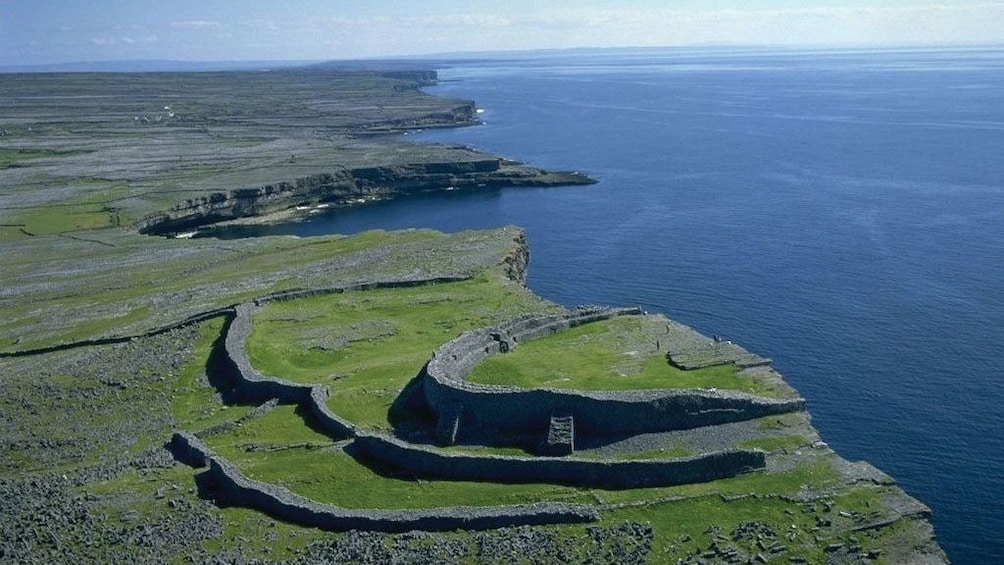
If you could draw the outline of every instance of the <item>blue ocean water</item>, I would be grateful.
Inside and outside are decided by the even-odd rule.
[[[446,230],[514,224],[526,227],[533,252],[529,284],[539,294],[565,304],[599,303],[640,306],[669,315],[706,333],[726,336],[767,357],[807,399],[816,426],[831,446],[848,459],[870,461],[931,507],[938,540],[956,563],[1004,563],[1004,556],[1004,258],[1004,48],[882,51],[638,50],[545,54],[492,62],[472,61],[443,70],[435,94],[475,99],[484,110],[485,126],[416,134],[415,139],[469,145],[548,168],[580,170],[602,181],[591,187],[502,190],[386,202],[261,231],[308,234],[419,226]]]

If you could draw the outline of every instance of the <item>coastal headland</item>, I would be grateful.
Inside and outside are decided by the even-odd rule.
[[[568,309],[535,296],[525,285],[531,247],[519,227],[445,234],[423,229],[303,238],[275,237],[228,240],[180,237],[223,222],[268,221],[432,191],[575,185],[593,182],[582,173],[547,171],[468,148],[409,143],[399,135],[416,129],[475,125],[474,102],[433,97],[419,89],[437,80],[431,71],[348,71],[313,68],[250,73],[46,74],[0,75],[0,391],[0,560],[15,563],[90,561],[298,562],[923,563],[947,563],[927,521],[929,510],[869,463],[844,461],[814,431],[805,401],[771,367],[770,360],[629,304]]]

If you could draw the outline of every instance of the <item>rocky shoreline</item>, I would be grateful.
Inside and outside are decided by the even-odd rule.
[[[165,211],[146,216],[137,222],[136,227],[141,233],[155,235],[174,235],[212,225],[265,222],[289,219],[321,207],[343,207],[363,205],[374,201],[441,191],[464,191],[511,187],[539,187],[585,185],[597,182],[578,172],[547,171],[499,158],[487,158],[473,161],[459,161],[350,169],[340,168],[334,172],[300,177],[292,181],[214,193],[178,204]]]

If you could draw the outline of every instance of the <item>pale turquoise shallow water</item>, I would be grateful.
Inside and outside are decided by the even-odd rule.
[[[498,62],[470,62],[443,70],[436,94],[477,99],[486,126],[418,134],[417,139],[466,144],[546,167],[584,171],[602,181],[593,187],[503,190],[480,194],[452,194],[378,204],[268,230],[302,235],[419,226],[445,230],[513,224],[526,227],[532,247],[531,288],[563,304],[598,303],[640,306],[665,313],[708,334],[722,334],[765,356],[804,394],[822,436],[846,458],[868,460],[897,478],[905,489],[931,506],[939,541],[957,563],[1004,563],[1004,291],[1004,49],[967,50],[802,53],[753,51],[635,51],[553,55]]]

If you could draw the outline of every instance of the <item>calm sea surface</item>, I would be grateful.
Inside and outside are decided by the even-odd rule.
[[[435,94],[476,99],[486,126],[416,134],[414,139],[470,145],[548,168],[581,170],[602,181],[587,188],[513,189],[477,194],[455,194],[377,204],[257,232],[311,234],[420,226],[444,230],[516,224],[526,227],[533,251],[529,285],[541,295],[565,304],[598,303],[639,306],[664,313],[709,334],[722,334],[775,361],[775,365],[806,398],[820,433],[843,457],[870,461],[899,480],[903,488],[932,507],[938,540],[957,563],[1004,563],[1004,201],[1004,49],[967,50],[798,52],[663,50],[533,56],[501,62],[470,62],[443,71]]]

